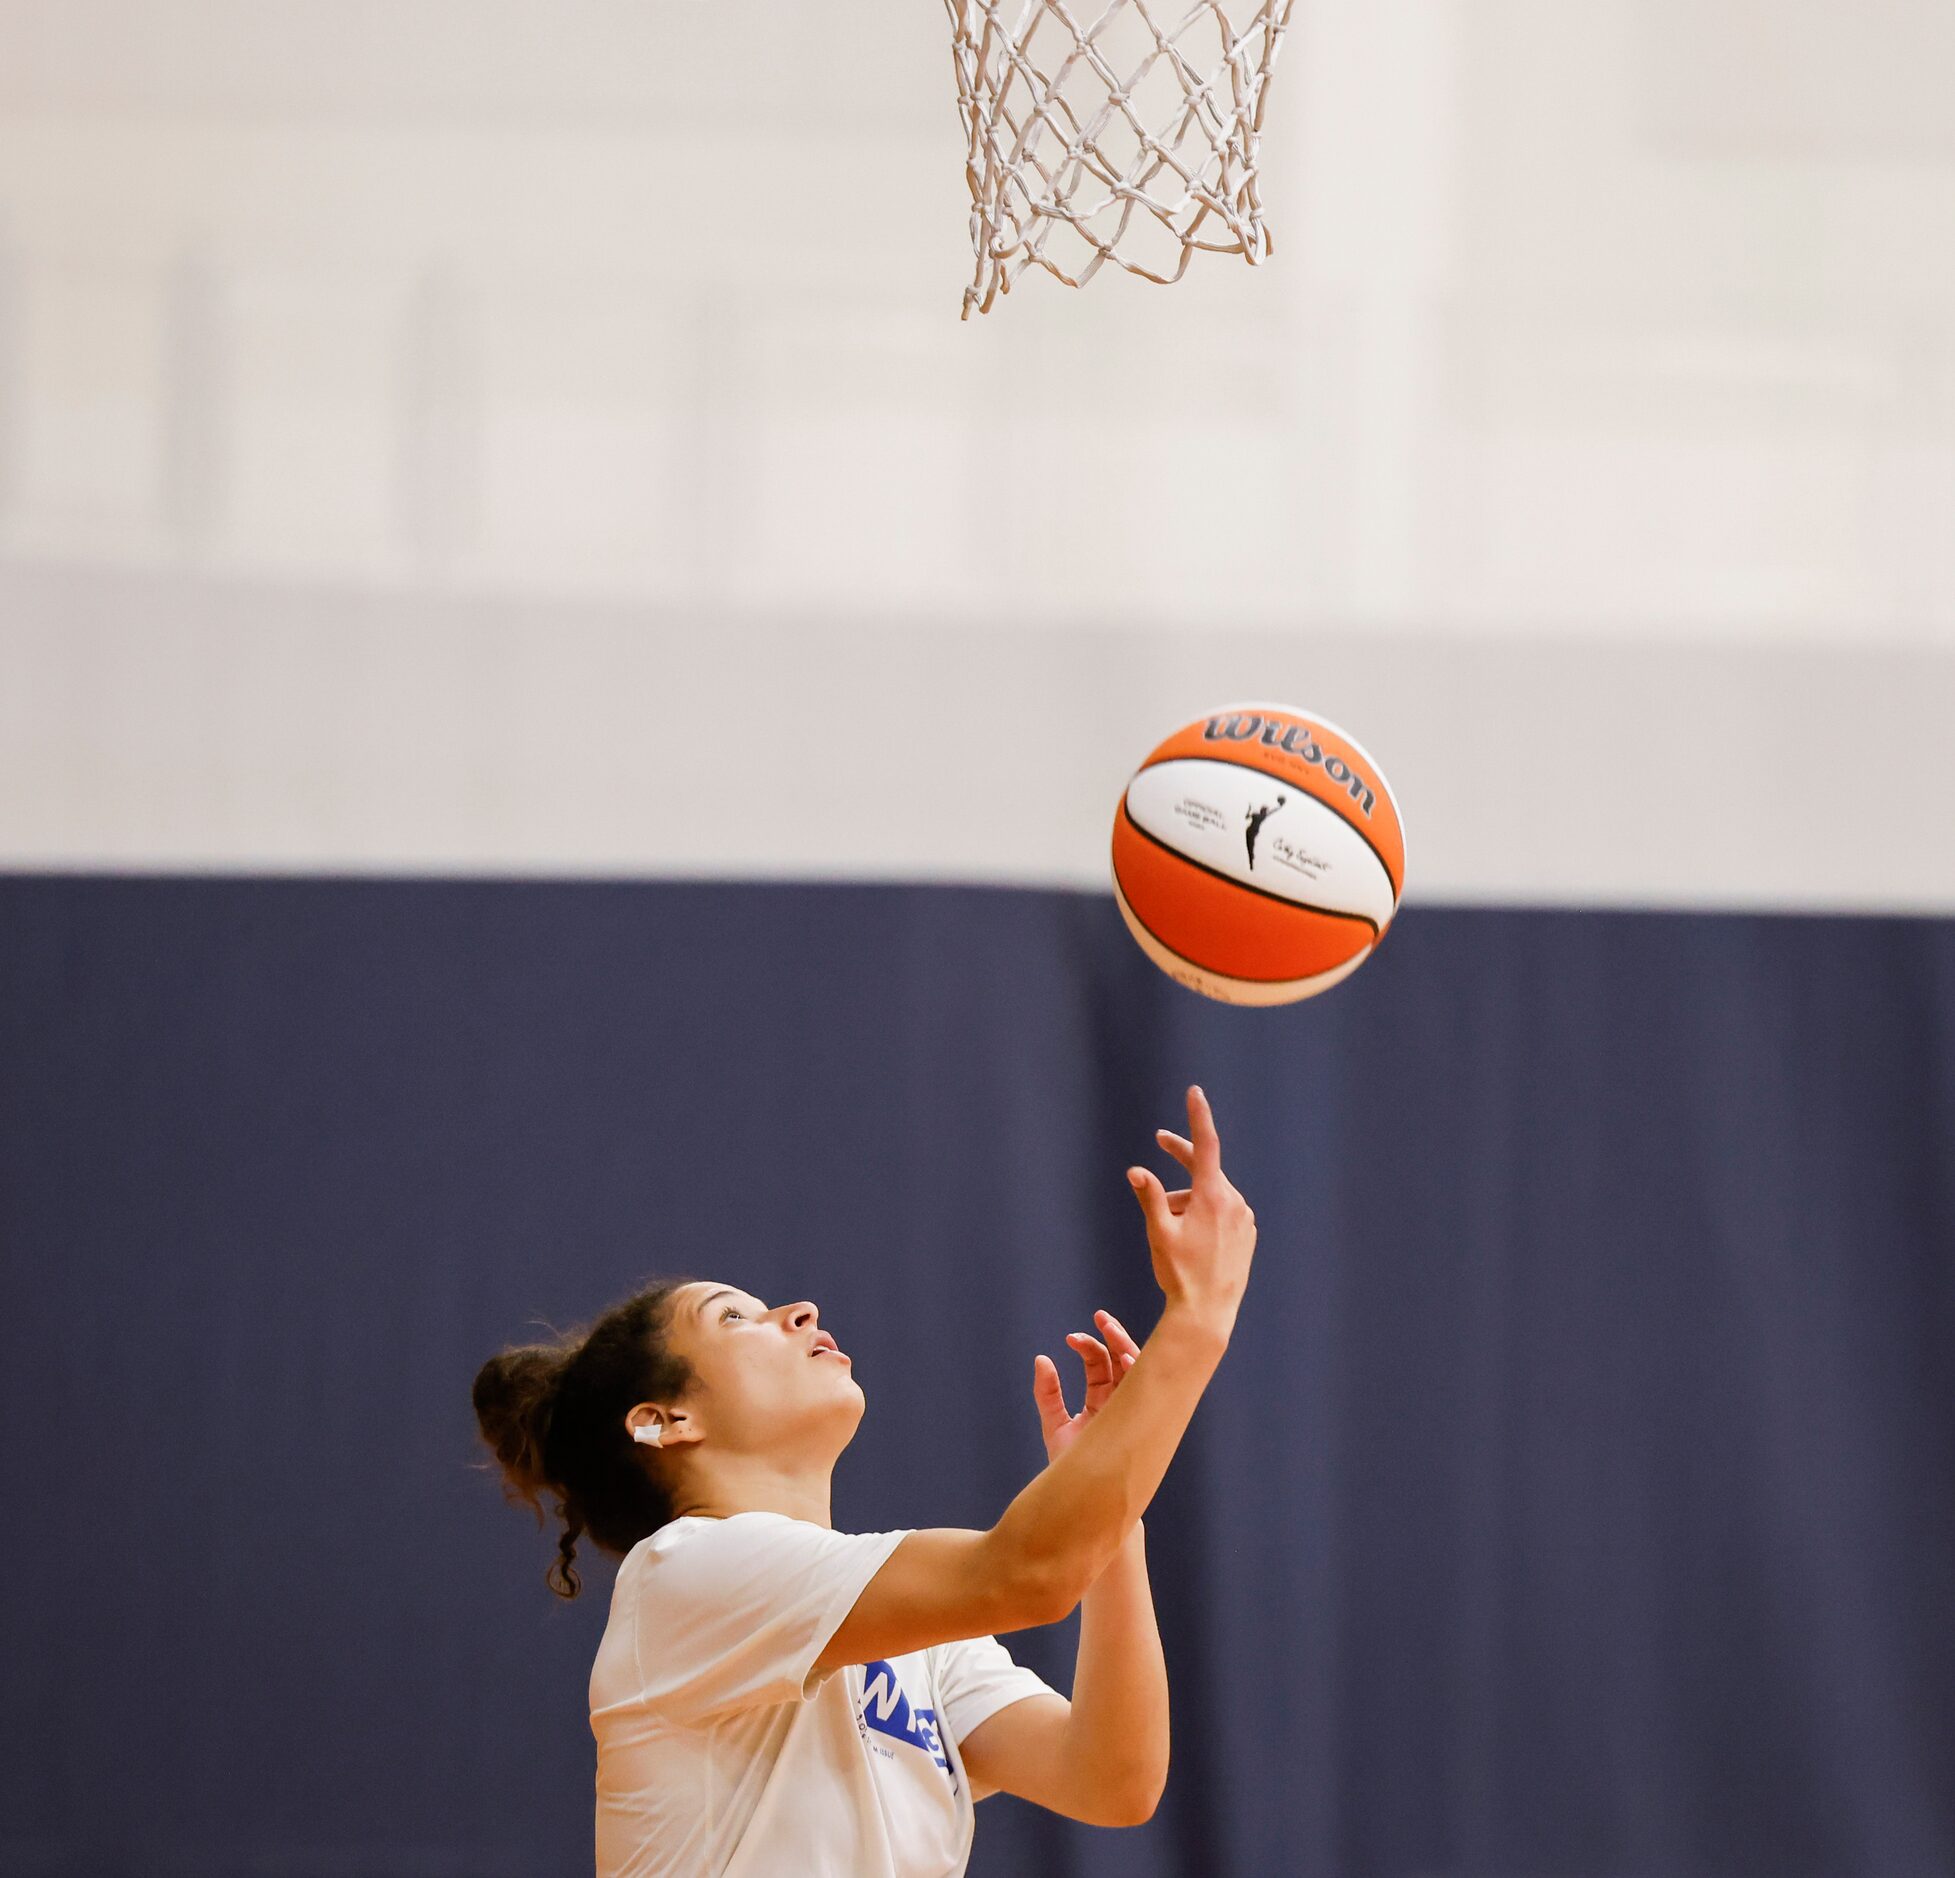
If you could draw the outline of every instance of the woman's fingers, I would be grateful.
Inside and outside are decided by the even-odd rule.
[[[1156,1134],[1157,1143],[1184,1167],[1192,1171],[1194,1167],[1194,1148],[1192,1142],[1184,1137],[1166,1129],[1159,1129]]]
[[[1219,1177],[1221,1172],[1221,1155],[1219,1139],[1211,1108],[1200,1086],[1190,1086],[1187,1095],[1187,1108],[1193,1157],[1191,1169],[1198,1177],[1205,1174]]]
[[[1160,1180],[1147,1169],[1137,1166],[1129,1169],[1127,1177],[1145,1216],[1150,1231],[1162,1229],[1174,1213]]]
[[[1085,1333],[1071,1333],[1066,1340],[1081,1359],[1085,1372],[1089,1406],[1097,1406],[1096,1392],[1103,1392],[1116,1378],[1109,1351],[1098,1340]]]
[[[1035,1358],[1034,1393],[1044,1435],[1048,1439],[1070,1419],[1064,1397],[1063,1386],[1056,1366],[1049,1357],[1039,1353]]]
[[[1096,1312],[1096,1321],[1115,1359],[1136,1357],[1139,1352],[1139,1346],[1121,1322],[1108,1311],[1102,1310]]]
[[[1221,1179],[1220,1144],[1206,1097],[1198,1086],[1189,1088],[1187,1102],[1192,1139],[1162,1128],[1155,1133],[1158,1145],[1189,1172],[1197,1185],[1207,1177]],[[1139,1167],[1129,1169],[1128,1176],[1151,1226],[1184,1212],[1192,1197],[1192,1187],[1168,1193],[1151,1173]]]

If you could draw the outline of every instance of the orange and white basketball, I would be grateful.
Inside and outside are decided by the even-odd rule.
[[[1404,878],[1404,839],[1396,802],[1381,770],[1357,741],[1321,717],[1280,705],[1229,706],[1183,727],[1157,746],[1128,784],[1114,823],[1112,857],[1116,898],[1132,934],[1151,959],[1177,981],[1209,997],[1243,1005],[1274,1005],[1311,997],[1350,976],[1375,948],[1396,912]]]

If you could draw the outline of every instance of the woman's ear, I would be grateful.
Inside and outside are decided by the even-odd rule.
[[[624,1425],[634,1443],[662,1449],[695,1443],[701,1438],[698,1428],[684,1411],[668,1411],[654,1404],[636,1404],[627,1414]]]

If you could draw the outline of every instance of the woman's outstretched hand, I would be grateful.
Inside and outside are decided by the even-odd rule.
[[[1080,1414],[1069,1415],[1057,1365],[1042,1353],[1035,1358],[1034,1393],[1049,1462],[1056,1461],[1104,1405],[1139,1354],[1139,1348],[1124,1327],[1107,1310],[1096,1311],[1095,1320],[1106,1339],[1105,1343],[1086,1333],[1070,1333],[1066,1342],[1080,1356],[1085,1370],[1086,1392]]]
[[[1192,1310],[1227,1335],[1245,1290],[1256,1241],[1255,1214],[1222,1172],[1219,1136],[1206,1097],[1199,1087],[1188,1089],[1189,1138],[1164,1129],[1157,1131],[1156,1142],[1190,1173],[1189,1187],[1169,1193],[1151,1171],[1138,1166],[1128,1169],[1128,1179],[1144,1212],[1155,1274],[1169,1306]]]

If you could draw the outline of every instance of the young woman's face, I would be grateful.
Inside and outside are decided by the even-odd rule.
[[[724,1451],[766,1452],[805,1433],[846,1442],[863,1412],[864,1394],[853,1377],[851,1361],[819,1325],[817,1307],[805,1300],[770,1308],[743,1289],[708,1279],[683,1286],[674,1296],[667,1331],[667,1344],[689,1360],[701,1386],[685,1406],[701,1423],[701,1434]]]

